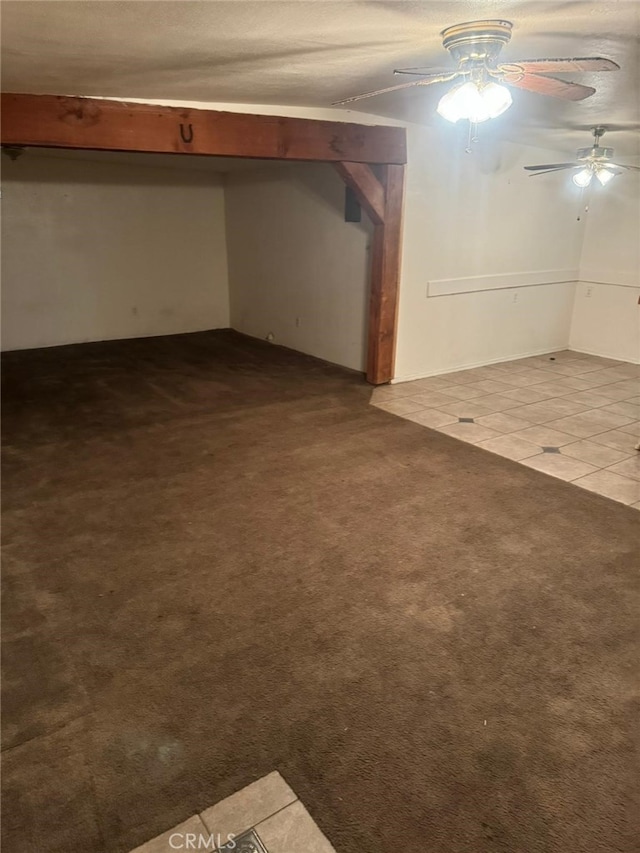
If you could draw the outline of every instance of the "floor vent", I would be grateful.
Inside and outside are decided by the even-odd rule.
[[[219,848],[219,853],[268,853],[267,849],[262,842],[254,830],[249,830],[231,841],[227,844]]]

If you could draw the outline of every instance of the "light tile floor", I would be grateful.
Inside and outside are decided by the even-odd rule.
[[[322,833],[295,794],[278,772],[273,772],[224,800],[135,849],[132,853],[171,853],[176,850],[216,851],[234,853],[335,853],[334,849]]]
[[[372,394],[372,404],[391,413],[464,441],[625,504],[640,508],[640,453],[634,448],[640,439],[640,366],[565,350],[378,388]]]

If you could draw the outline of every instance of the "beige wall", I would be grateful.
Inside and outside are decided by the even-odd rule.
[[[161,335],[229,326],[223,187],[219,175],[45,156],[29,151],[14,163],[3,157],[2,347],[9,350],[96,340]]]
[[[563,173],[530,179],[522,165],[566,159],[566,153],[512,145],[487,132],[471,156],[449,127],[407,125],[409,153],[396,377],[400,379],[444,373],[458,368],[567,347],[630,360],[640,360],[640,309],[637,305],[639,177],[627,172],[593,197],[585,218],[580,194]],[[151,243],[156,253],[131,251],[131,233],[141,222],[121,230],[131,268],[121,269],[108,239],[100,248],[101,264],[92,263],[91,253],[80,247],[80,228],[69,252],[69,235],[53,220],[60,217],[72,231],[73,223],[59,200],[36,199],[28,181],[13,187],[11,178],[28,159],[5,165],[5,212],[23,250],[4,244],[12,262],[7,305],[10,326],[16,317],[21,346],[56,341],[59,328],[92,329],[82,338],[150,334],[227,325],[221,188],[200,187],[206,196],[216,195],[214,225],[199,216],[193,229],[182,227],[198,207],[185,200],[184,181],[197,188],[203,177],[176,175],[171,207],[163,208],[171,190],[153,190],[148,208],[174,225],[138,235],[138,244]],[[364,216],[363,225],[343,223],[343,185],[329,165],[293,164],[229,177],[226,195],[231,285],[231,325],[263,339],[272,333],[276,342],[361,370],[364,364],[369,230]],[[229,109],[385,124],[381,117],[345,111],[224,104]],[[43,258],[32,258],[30,226],[6,200],[20,195],[19,208],[38,225]],[[127,299],[148,272],[142,259],[151,257],[163,287],[145,285],[138,300]],[[118,194],[139,192],[127,185],[140,179],[138,170],[122,176]],[[174,248],[192,238],[199,251],[180,256]],[[98,223],[101,207],[86,203],[86,221]],[[134,316],[133,305],[145,305],[144,322]],[[117,267],[117,274],[103,283],[103,269]],[[24,344],[25,329],[34,329],[33,343]],[[111,204],[115,189],[99,186]],[[194,264],[191,276],[183,274],[181,264]],[[105,335],[103,318],[114,316]],[[204,282],[207,275],[215,284],[212,292]],[[60,274],[59,247],[66,274]]]
[[[618,359],[640,362],[640,220],[640,174],[632,172],[626,172],[611,181],[604,189],[596,185],[590,195],[585,237],[580,266],[580,280],[577,287],[571,327],[570,344],[572,349]]]
[[[397,380],[432,375],[474,365],[567,347],[585,222],[578,221],[579,205],[574,193],[527,176],[522,165],[565,160],[568,154],[511,144],[500,139],[500,129],[480,129],[481,140],[471,155],[465,154],[466,140],[462,129],[442,121],[431,127],[394,121],[357,111],[268,105],[162,102],[166,104],[377,124],[399,124],[407,128],[409,155],[406,182],[405,223],[396,366]],[[325,324],[313,330],[314,342],[301,330],[288,329],[284,343],[315,354],[321,337],[332,335]],[[236,327],[261,336],[277,330],[246,320]],[[341,353],[331,344],[332,355],[323,356],[354,367],[354,360],[341,360]],[[445,295],[431,295],[445,280],[456,290]],[[232,320],[238,325],[238,313],[233,307],[235,282],[232,270]],[[352,324],[350,335],[354,339],[361,331]],[[229,234],[235,233],[229,219]]]
[[[480,130],[480,140],[469,155],[464,150],[464,141],[448,127],[409,128],[409,157],[396,378],[410,379],[567,347],[583,229],[572,192],[528,177],[522,166],[552,160],[559,155],[503,141],[489,130]]]
[[[354,369],[363,370],[365,363],[370,227],[363,212],[362,223],[345,223],[344,218],[344,184],[333,168],[325,164],[276,164],[256,171],[229,175],[226,182],[227,242],[228,247],[231,324],[234,329],[263,339],[272,334],[274,342]]]

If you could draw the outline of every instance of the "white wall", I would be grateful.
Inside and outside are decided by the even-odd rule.
[[[345,184],[330,165],[293,163],[268,165],[261,170],[228,175],[225,189],[231,318],[232,328],[263,339],[272,334],[274,342],[355,369],[364,370],[365,362],[370,228],[364,212],[361,223],[346,223],[344,219]]]
[[[620,288],[620,274],[628,285],[637,267],[638,223],[638,186],[630,173],[614,180],[592,203],[588,217],[584,217],[579,193],[563,173],[531,179],[521,166],[567,159],[567,154],[501,142],[499,127],[481,131],[481,142],[469,156],[459,130],[443,124],[428,128],[352,111],[295,107],[162,101],[170,105],[384,124],[401,124],[408,129],[409,154],[396,376],[400,379],[437,374],[458,368],[567,347],[637,361],[638,311],[636,290]],[[361,264],[367,241],[366,231],[342,221],[342,188],[329,166],[305,186],[302,181],[266,181],[255,195],[249,182],[240,190],[241,178],[231,178],[229,189],[242,204],[228,192],[229,244],[236,262],[232,270],[232,324],[240,330],[263,338],[271,331],[277,342],[353,367],[362,367],[364,305]],[[575,281],[607,269],[602,300],[595,285],[589,298]],[[266,214],[268,197],[282,201],[278,215]],[[328,243],[317,242],[317,213]],[[347,288],[342,286],[342,269],[351,270]],[[297,280],[303,262],[309,273]],[[287,244],[285,230],[296,237]],[[183,299],[187,311],[195,300]],[[258,287],[257,281],[270,282],[270,287]],[[92,308],[82,305],[79,316]],[[290,166],[294,170],[316,167]]]
[[[412,127],[409,134],[409,159],[396,375],[398,379],[430,375],[474,365],[565,348],[568,343],[583,228],[577,194],[530,178],[521,166],[550,158],[550,153],[496,141],[477,146],[471,155],[431,129]],[[226,191],[232,327],[260,338],[272,332],[277,342],[358,369],[363,369],[366,332],[366,230],[343,222],[343,183],[329,166],[294,165],[264,171],[258,181],[253,174],[230,176]]]
[[[553,160],[550,152],[485,138],[467,155],[462,140],[450,130],[414,127],[409,129],[409,159],[396,377],[400,379],[436,374],[465,367],[559,349],[567,346],[583,230],[575,195],[563,187],[547,185],[542,178],[530,178],[522,166]]]
[[[640,216],[640,175],[636,172],[627,172],[612,180],[605,188],[595,187],[591,195],[586,223],[586,230],[570,335],[570,349],[640,363]]]
[[[29,348],[96,340],[161,335],[229,326],[229,318],[223,188],[219,175],[39,155],[32,150],[13,163],[3,157],[3,182],[2,345],[5,350]]]
[[[529,178],[522,165],[566,160],[566,153],[525,147],[499,141],[499,130],[481,130],[482,140],[471,155],[465,154],[466,140],[458,127],[441,122],[437,128],[404,123],[354,111],[283,106],[163,101],[166,105],[380,124],[393,124],[407,127],[409,148],[396,372],[397,379],[431,375],[468,366],[567,347],[575,283],[577,278],[584,220],[578,221],[579,200],[575,193],[539,178]],[[484,280],[459,284],[462,288],[474,287],[476,292],[426,298],[429,281],[469,278]],[[303,348],[291,327],[285,332],[288,346]],[[245,325],[249,333],[262,336],[273,330]],[[320,327],[314,345],[330,347]],[[345,363],[340,356],[325,354],[325,358]],[[485,289],[506,284],[516,282],[506,289]],[[232,308],[234,326],[240,321]]]

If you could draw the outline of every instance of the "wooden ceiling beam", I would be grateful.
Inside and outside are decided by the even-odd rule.
[[[229,112],[171,107],[97,99],[47,95],[3,94],[0,138],[3,145],[54,147],[163,153],[186,153],[202,155],[310,161],[402,164],[406,162],[406,135],[403,128]]]

